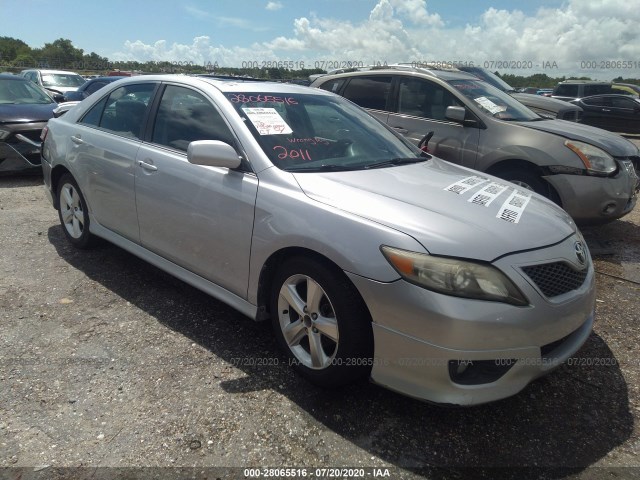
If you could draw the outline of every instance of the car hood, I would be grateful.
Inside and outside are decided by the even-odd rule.
[[[513,252],[538,248],[559,242],[575,232],[575,225],[566,212],[540,196],[521,189],[510,183],[476,171],[454,165],[439,159],[435,158],[424,163],[362,171],[322,173],[295,173],[294,176],[304,193],[312,199],[406,233],[421,243],[431,254],[471,258],[488,261]],[[522,192],[529,199],[515,223],[498,217],[514,192]],[[487,205],[478,200],[477,194],[494,181],[506,188]],[[460,182],[470,178],[484,182],[468,189]]]
[[[510,93],[511,96],[525,105],[532,106],[557,113],[560,112],[583,110],[580,107],[567,102],[543,96],[521,93]]]
[[[598,147],[615,157],[625,157],[638,155],[638,149],[633,143],[618,135],[598,128],[573,122],[569,122],[560,120],[546,120],[535,122],[514,122],[520,125],[537,130],[554,134],[569,139],[585,142]]]
[[[53,109],[57,107],[57,103],[53,103],[49,104],[0,104],[0,124],[46,121],[53,117]]]

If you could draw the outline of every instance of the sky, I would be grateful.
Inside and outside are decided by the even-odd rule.
[[[157,0],[153,2],[138,0],[81,1],[69,0],[0,0],[0,36],[19,38],[35,49],[60,38],[70,39],[75,47],[115,60],[189,62],[234,67],[251,65],[266,66],[268,62],[289,61],[296,67],[338,68],[350,62],[365,65],[404,62],[456,62],[484,66],[494,71],[524,75],[543,72],[551,76],[582,75],[609,80],[616,76],[640,78],[640,10],[634,0],[256,0]]]

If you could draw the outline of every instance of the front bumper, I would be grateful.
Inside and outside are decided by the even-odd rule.
[[[11,125],[13,124],[3,125],[3,130],[7,130],[8,134],[0,143],[0,174],[13,173],[41,173],[41,148],[40,133],[47,122],[32,122],[23,124]]]
[[[39,173],[41,170],[41,164],[39,163],[40,153],[40,148],[26,142],[20,141],[19,143],[11,144],[0,142],[0,174],[9,173]]]
[[[581,175],[559,174],[542,177],[552,185],[561,198],[562,207],[569,213],[576,223],[583,224],[595,224],[608,222],[624,216],[632,211],[637,201],[638,179],[631,160],[618,161],[619,167],[618,173],[612,177],[602,177]]]
[[[568,261],[568,252],[574,248],[576,237],[571,237],[559,244],[545,249],[504,257],[493,263],[509,276],[531,302],[528,307],[518,307],[502,303],[466,299],[439,294],[408,283],[402,280],[390,283],[377,282],[354,275],[349,276],[362,295],[372,315],[375,350],[371,377],[374,382],[409,396],[439,403],[466,405],[479,404],[504,398],[519,392],[531,381],[555,368],[577,351],[590,334],[594,320],[595,286],[593,266],[589,261],[584,281],[578,288],[550,299],[520,270],[521,266],[559,260]]]

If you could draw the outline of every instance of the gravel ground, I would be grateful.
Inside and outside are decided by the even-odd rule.
[[[515,478],[640,478],[640,443],[637,422],[640,417],[639,301],[640,279],[640,207],[624,219],[584,231],[596,259],[598,295],[595,331],[572,361],[510,399],[474,408],[444,408],[406,398],[368,383],[331,391],[319,389],[300,379],[284,362],[267,323],[257,323],[107,242],[90,251],[78,251],[66,244],[56,214],[46,199],[41,177],[27,178],[0,178],[0,219],[3,253],[0,259],[0,478],[240,478],[250,473],[243,468],[288,467],[308,470],[308,477],[357,478],[357,472],[316,472],[315,468],[342,467],[366,468],[365,478],[373,478],[373,467],[387,469],[392,478],[450,478],[511,476]]]

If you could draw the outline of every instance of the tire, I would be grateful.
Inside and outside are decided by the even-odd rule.
[[[496,176],[502,178],[541,195],[545,197],[553,200],[550,187],[540,176],[529,170],[523,169],[521,170],[506,170],[497,172]]]
[[[353,285],[338,268],[330,266],[315,259],[298,257],[285,261],[275,276],[272,288],[271,301],[272,325],[279,344],[296,370],[314,384],[329,388],[341,386],[369,376],[373,362],[373,336],[370,315],[361,297]]]
[[[89,230],[90,222],[85,200],[74,178],[69,174],[65,174],[60,178],[57,191],[58,209],[59,217],[64,234],[68,241],[76,247],[82,249],[90,247],[94,243],[94,239]]]

